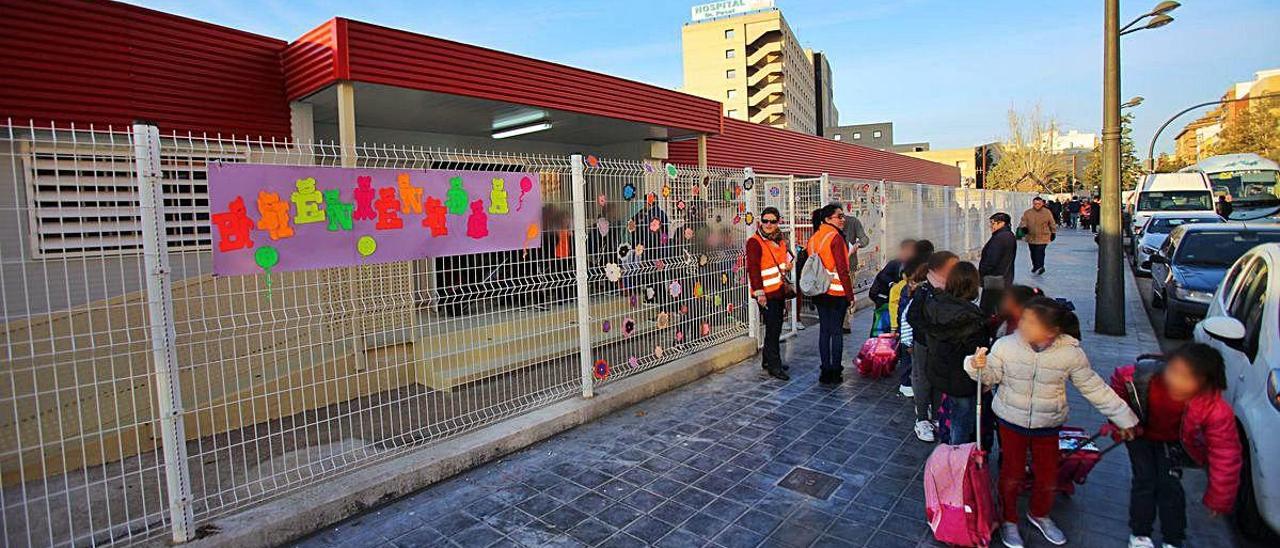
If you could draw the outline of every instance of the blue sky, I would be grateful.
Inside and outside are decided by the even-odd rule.
[[[1006,132],[1005,114],[1010,107],[1025,109],[1037,105],[1066,127],[1100,133],[1101,0],[865,0],[821,1],[776,0],[803,45],[827,52],[833,69],[836,101],[843,123],[894,121],[897,141],[929,141],[934,148],[964,147],[998,138]],[[680,30],[694,1],[483,0],[419,2],[396,0],[339,1],[325,0],[133,0],[137,4],[288,40],[337,15],[573,65],[668,87],[681,85]],[[1187,105],[1219,97],[1230,83],[1252,79],[1255,70],[1280,67],[1280,2],[1273,0],[1184,0],[1171,25],[1126,36],[1122,42],[1124,98],[1142,94],[1147,101],[1135,111],[1135,136],[1142,150],[1160,122]],[[1154,5],[1157,0],[1123,0],[1121,9],[1126,21]],[[1195,116],[1191,113],[1164,133],[1159,149],[1170,149],[1172,132]]]

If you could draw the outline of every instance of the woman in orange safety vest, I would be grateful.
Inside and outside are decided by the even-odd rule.
[[[781,216],[778,209],[771,206],[762,211],[757,232],[747,240],[745,249],[748,274],[752,296],[760,307],[765,330],[761,365],[771,376],[783,380],[790,380],[786,372],[787,366],[782,364],[780,350],[780,339],[787,297],[784,291],[786,276],[792,265],[786,240],[779,226]]]
[[[832,279],[827,293],[811,297],[819,315],[820,330],[819,337],[819,352],[821,360],[821,370],[819,382],[825,384],[842,384],[843,320],[853,298],[853,288],[850,271],[848,246],[843,236],[845,214],[841,206],[833,203],[816,210],[813,215],[814,232],[806,247],[810,260],[819,259]]]

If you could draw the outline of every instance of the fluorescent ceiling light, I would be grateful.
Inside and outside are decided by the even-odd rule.
[[[547,130],[552,128],[552,125],[549,121],[536,124],[508,129],[500,131],[495,131],[492,135],[492,139],[500,139],[528,134]]]
[[[539,110],[522,110],[506,113],[495,118],[491,126],[492,130],[497,131],[524,125],[544,120],[548,116],[546,112]]]

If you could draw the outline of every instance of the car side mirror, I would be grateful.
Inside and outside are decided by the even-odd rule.
[[[1234,348],[1237,347],[1246,335],[1246,328],[1240,321],[1235,318],[1228,316],[1213,316],[1202,321],[1200,325],[1208,335]]]
[[[1163,264],[1167,263],[1167,262],[1164,256],[1158,253],[1155,253],[1150,256],[1150,262],[1154,264],[1155,263]]]

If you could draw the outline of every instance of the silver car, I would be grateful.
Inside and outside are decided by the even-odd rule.
[[[1133,248],[1130,256],[1132,265],[1136,273],[1140,276],[1150,276],[1151,272],[1150,258],[1163,244],[1172,230],[1178,226],[1185,224],[1212,222],[1223,222],[1222,218],[1216,214],[1199,212],[1157,212],[1147,219],[1136,231],[1133,238]]]

